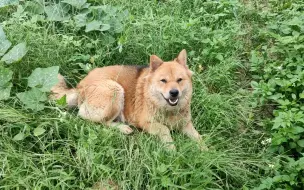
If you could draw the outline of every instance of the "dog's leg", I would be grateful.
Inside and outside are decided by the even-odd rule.
[[[153,135],[157,135],[163,143],[165,143],[167,148],[171,150],[175,150],[176,148],[174,144],[173,145],[173,140],[171,136],[170,131],[167,127],[159,123],[148,123],[143,127],[143,131],[144,130],[149,133]]]
[[[83,101],[80,105],[78,115],[83,118],[90,120],[94,122],[102,123],[110,127],[114,127],[118,128],[121,132],[125,134],[129,134],[134,131],[127,125],[119,122],[114,122],[115,119],[118,118],[123,122],[124,121],[124,117],[122,112],[124,107],[124,91],[122,87],[117,82],[110,80],[105,80],[98,83],[94,83],[87,86],[82,89],[80,94]]]
[[[193,122],[189,122],[186,126],[181,129],[181,132],[190,138],[196,141],[200,141],[201,140],[201,136],[200,135],[194,127],[192,123]]]
[[[131,134],[133,132],[132,127],[131,129],[128,125],[118,122],[111,122],[106,124],[111,127],[116,127],[121,132],[124,134]]]
[[[79,116],[83,118],[83,119],[87,119],[92,121],[95,122],[102,123],[109,127],[114,127],[124,134],[130,134],[134,131],[128,125],[124,124],[121,122],[114,122],[113,119],[114,117],[115,119],[116,115],[112,116],[109,116],[109,111],[108,113],[105,109],[99,108],[94,108],[89,105],[85,102],[81,104],[79,110]],[[112,119],[105,121],[106,118],[110,118],[112,117]]]
[[[206,145],[204,143],[201,138],[201,136],[194,127],[192,123],[193,122],[189,122],[186,126],[181,129],[181,132],[190,138],[199,143],[200,147],[202,150],[206,150],[208,149]]]

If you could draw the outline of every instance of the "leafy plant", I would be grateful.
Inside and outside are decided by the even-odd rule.
[[[27,52],[26,45],[24,42],[20,43],[15,46],[7,53],[6,52],[11,46],[12,45],[10,41],[7,39],[5,34],[1,25],[0,26],[0,56],[3,56],[0,61],[0,62],[4,62],[8,64],[10,64],[19,61],[26,53]]]
[[[259,101],[258,104],[263,105],[267,105],[272,104],[274,118],[272,119],[270,123],[266,120],[264,124],[272,135],[272,145],[270,148],[271,152],[290,155],[293,158],[288,159],[286,164],[283,164],[274,175],[274,177],[269,177],[264,180],[258,189],[273,189],[277,188],[290,189],[303,187],[303,164],[304,136],[304,103],[303,99],[304,79],[304,21],[304,13],[302,9],[304,5],[303,1],[296,1],[287,5],[283,6],[279,9],[273,9],[272,13],[267,15],[260,13],[261,16],[267,18],[266,29],[260,29],[260,36],[266,43],[262,44],[258,50],[251,52],[251,70],[256,81],[251,82],[255,94]],[[278,6],[275,1],[272,6]]]
[[[270,38],[274,43],[264,46],[260,52],[252,52],[251,61],[253,65],[251,71],[256,74],[255,77],[260,82],[252,82],[252,86],[256,95],[260,97],[260,103],[264,104],[270,101],[276,104],[276,108],[273,112],[275,117],[272,121],[271,129],[273,133],[272,148],[277,151],[282,152],[293,150],[300,153],[304,147],[302,143],[304,134],[304,106],[303,101],[304,77],[304,59],[303,55],[304,51],[304,47],[300,46],[304,43],[304,14],[297,9],[304,4],[293,4],[293,6],[287,9],[269,16],[271,20],[267,25],[268,30],[262,30],[261,35]],[[278,18],[283,18],[280,20],[272,19],[273,17]]]
[[[44,102],[47,101],[47,97],[46,92],[50,91],[52,86],[54,86],[58,81],[57,74],[58,76],[59,67],[57,66],[52,66],[54,67],[42,68],[36,68],[28,78],[28,86],[31,87],[31,90],[17,94],[17,96],[21,102],[25,105],[25,108],[28,108],[34,111],[40,111],[44,109]]]
[[[20,43],[15,46],[8,52],[7,52],[11,46],[12,44],[7,38],[3,29],[1,25],[0,26],[0,57],[3,56],[0,61],[0,64],[3,62],[10,64],[21,60],[21,58],[25,55],[27,51],[25,43]],[[10,81],[12,78],[13,73],[11,70],[0,65],[0,94],[0,100],[5,100],[9,98],[10,96],[10,92],[13,85]]]
[[[282,157],[278,159],[278,161],[273,165],[271,165],[273,168],[275,174],[274,177],[268,177],[262,180],[260,185],[258,187],[254,188],[254,190],[277,189],[283,189],[290,190],[299,189],[300,187],[304,187],[304,157],[302,157],[298,160],[293,159],[293,158],[286,157]]]
[[[41,91],[40,90],[36,88],[32,88],[31,90],[25,92],[19,93],[18,92],[17,96],[22,103],[25,104],[25,108],[27,108],[31,109],[35,111],[40,111],[44,109],[44,104],[40,102],[43,102],[47,100],[47,98],[46,94]]]
[[[73,22],[73,24],[77,29],[85,28],[85,32],[97,31],[104,32],[108,32],[111,34],[119,33],[123,31],[123,23],[128,17],[128,12],[124,11],[119,8],[108,5],[97,6],[93,6],[85,0],[62,0],[58,3],[55,3],[42,0],[34,0],[34,2],[29,1],[24,4],[24,10],[29,13],[30,16],[44,15],[46,16],[46,20],[50,21],[69,22]]]
[[[59,67],[57,66],[52,66],[54,67],[42,68],[36,68],[28,78],[28,86],[33,88],[35,87],[39,88],[40,91],[45,92],[49,92],[52,87],[56,84],[57,84],[58,80],[57,75],[58,75]]]
[[[1,0],[0,3],[0,8],[5,7],[10,5],[14,5],[18,4],[19,0]]]
[[[59,4],[54,4],[46,5],[44,8],[44,10],[47,16],[47,20],[52,21],[65,21],[70,19],[70,15],[68,14],[69,8],[70,7],[61,3],[57,3]]]
[[[0,100],[5,100],[9,98],[10,96],[10,92],[12,87],[12,83],[10,81],[12,78],[13,72],[9,69],[5,68],[2,66],[0,66]]]
[[[10,64],[21,60],[22,57],[25,56],[26,52],[27,52],[26,45],[24,42],[22,43],[20,43],[15,46],[7,53],[2,57],[1,61],[6,62],[4,63]]]
[[[10,47],[11,46],[11,42],[7,39],[5,34],[1,25],[0,26],[0,56],[3,56]]]

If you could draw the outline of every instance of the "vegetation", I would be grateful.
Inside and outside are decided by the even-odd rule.
[[[304,59],[303,55],[304,51],[304,3],[300,1],[296,2],[274,3],[272,9],[267,13],[260,14],[262,18],[266,20],[265,24],[265,28],[261,30],[258,36],[261,41],[258,47],[252,52],[251,63],[251,69],[254,79],[260,82],[253,81],[254,93],[258,98],[257,102],[260,105],[272,106],[274,118],[266,119],[262,124],[266,129],[270,130],[272,137],[270,151],[288,155],[292,158],[280,159],[275,167],[274,177],[265,179],[259,189],[281,188],[286,189],[302,189],[304,180],[303,174],[304,166],[303,149],[304,151],[304,68]]]
[[[304,141],[304,104],[304,73],[303,69],[304,41],[304,3],[300,0],[269,1],[255,0],[198,0],[134,1],[120,0],[35,0],[29,1],[5,0],[0,2],[0,183],[0,189],[91,189],[98,183],[111,188],[117,186],[121,189],[303,189],[304,163],[303,155]],[[206,141],[210,151],[201,151],[195,143],[178,133],[173,135],[178,150],[174,152],[167,152],[154,136],[137,131],[132,135],[126,136],[113,129],[77,118],[77,110],[66,109],[64,98],[56,102],[47,99],[51,86],[57,82],[56,73],[64,74],[72,87],[93,68],[116,64],[147,64],[149,55],[156,54],[165,60],[172,60],[184,47],[188,52],[189,66],[195,73],[193,81],[194,87],[192,110],[193,122]]]

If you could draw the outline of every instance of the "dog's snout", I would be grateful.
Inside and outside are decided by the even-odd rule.
[[[173,97],[177,97],[179,93],[180,92],[176,89],[171,89],[169,92],[172,98]]]

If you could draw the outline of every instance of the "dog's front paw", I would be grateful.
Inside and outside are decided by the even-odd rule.
[[[176,146],[172,143],[168,143],[166,144],[165,145],[165,149],[168,151],[174,151],[175,152],[176,150]]]
[[[118,127],[120,131],[124,134],[128,135],[132,133],[133,131],[133,129],[127,125],[121,124],[122,125],[118,125],[120,126]]]

